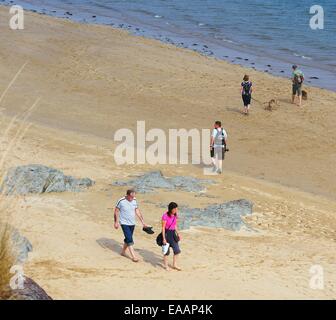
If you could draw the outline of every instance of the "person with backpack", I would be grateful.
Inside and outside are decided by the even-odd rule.
[[[301,106],[302,104],[302,85],[304,81],[304,75],[302,71],[298,69],[298,67],[297,65],[293,65],[292,68],[293,71],[292,76],[292,103],[295,104],[295,99],[297,95],[298,99],[298,106]]]
[[[210,143],[210,154],[213,164],[213,172],[220,174],[222,173],[222,161],[223,161],[225,157],[225,153],[228,149],[227,148],[227,135],[226,131],[222,127],[221,121],[216,121],[214,125],[214,128],[211,136]]]
[[[251,102],[252,94],[252,83],[253,82],[249,81],[249,76],[247,75],[245,75],[241,84],[241,90],[242,98],[244,106],[244,112],[242,112],[246,115],[248,115],[249,110]]]
[[[179,233],[177,224],[178,220],[178,206],[176,202],[171,202],[168,206],[168,211],[163,214],[162,219],[162,240],[163,262],[164,268],[169,272],[168,257],[170,253],[170,248],[172,248],[174,256],[173,257],[173,264],[172,268],[181,272],[181,268],[177,265],[177,258],[181,251],[179,245],[179,241],[182,239]]]

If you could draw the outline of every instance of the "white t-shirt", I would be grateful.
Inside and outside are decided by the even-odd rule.
[[[219,129],[214,128],[212,134],[213,139],[214,137],[214,147],[223,147],[223,139],[227,139],[227,135],[226,131],[222,128],[217,128]]]
[[[135,198],[131,201],[128,201],[125,196],[118,201],[116,206],[120,211],[119,217],[119,221],[121,225],[129,225],[131,226],[136,224],[135,217],[135,211],[138,207],[137,202]]]

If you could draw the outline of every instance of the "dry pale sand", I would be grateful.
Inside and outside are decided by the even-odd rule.
[[[101,26],[81,25],[44,16],[27,13],[25,31],[9,31],[7,9],[0,8],[0,93],[4,91],[22,65],[28,63],[14,83],[2,98],[0,124],[2,135],[12,117],[32,105],[38,96],[42,100],[29,118],[33,124],[21,142],[14,145],[6,158],[5,169],[14,165],[39,163],[55,167],[73,176],[94,178],[96,185],[87,192],[38,195],[10,198],[16,208],[10,220],[32,242],[34,250],[25,266],[25,273],[36,281],[55,299],[183,299],[258,299],[262,298],[281,299],[336,299],[336,247],[335,120],[334,104],[336,93],[308,87],[310,97],[302,109],[290,104],[290,81],[204,57],[198,54]],[[112,182],[145,171],[161,169],[166,176],[185,175],[204,178],[201,168],[192,165],[166,166],[117,166],[113,158],[115,130],[124,127],[134,129],[137,120],[146,120],[147,128],[208,128],[215,119],[222,119],[229,134],[230,152],[225,162],[224,175],[213,177],[220,185],[208,186],[208,193],[215,197],[198,197],[188,192],[162,192],[137,196],[146,219],[158,231],[162,209],[155,205],[173,200],[181,204],[198,207],[244,197],[255,202],[254,214],[245,220],[256,232],[244,230],[236,233],[219,229],[195,228],[183,232],[181,263],[184,271],[168,273],[161,268],[160,250],[150,236],[136,229],[136,247],[142,262],[135,264],[119,255],[122,239],[121,232],[113,229],[112,209],[116,201],[124,192],[123,188],[110,186]],[[248,119],[240,114],[239,84],[245,71],[251,75],[255,88],[255,98],[262,102],[275,98],[281,102],[277,111],[267,112],[256,102]],[[324,290],[314,290],[309,286],[311,265],[323,265],[325,283]],[[2,156],[8,147],[7,135],[0,145]],[[8,138],[14,137],[19,121],[8,134]]]

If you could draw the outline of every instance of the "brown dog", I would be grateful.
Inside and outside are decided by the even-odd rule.
[[[302,90],[302,98],[303,100],[307,100],[308,98],[308,92],[306,90]]]
[[[268,102],[265,102],[264,104],[265,106],[265,110],[272,111],[276,109],[277,109],[277,108],[279,105],[280,104],[276,101],[278,100],[272,99]]]

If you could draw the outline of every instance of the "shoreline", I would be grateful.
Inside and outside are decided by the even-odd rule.
[[[266,53],[266,60],[265,53],[261,51],[255,53],[243,48],[240,44],[227,40],[226,44],[213,38],[210,42],[206,39],[189,37],[188,35],[182,36],[183,32],[179,34],[174,34],[163,29],[157,32],[146,30],[146,25],[141,26],[133,25],[133,22],[126,21],[126,17],[121,18],[113,17],[102,17],[94,15],[86,15],[81,14],[77,15],[69,11],[59,9],[55,10],[51,8],[43,8],[25,3],[26,11],[41,15],[47,15],[54,18],[67,20],[86,25],[99,25],[111,27],[115,30],[123,30],[127,32],[131,35],[159,41],[165,44],[192,51],[209,58],[213,58],[218,60],[223,61],[246,68],[252,71],[260,72],[287,79],[291,78],[291,65],[296,64],[302,67],[306,76],[305,86],[328,90],[336,93],[336,86],[333,85],[334,81],[333,79],[334,73],[326,69],[319,69],[305,64],[306,62],[299,60],[300,55],[294,54],[290,61],[288,56],[280,59],[273,53]],[[7,7],[14,4],[9,2],[0,4]],[[324,84],[320,83],[323,78]],[[300,57],[304,60],[306,58]]]

